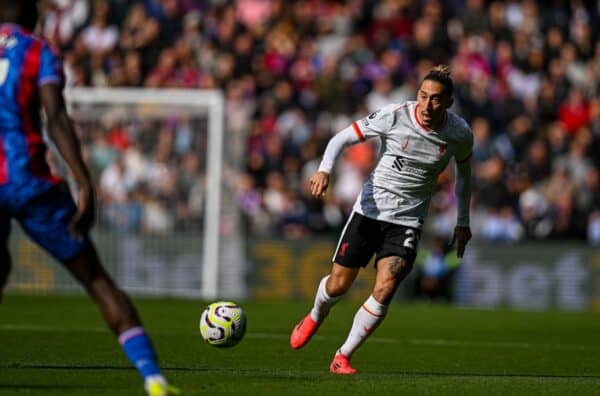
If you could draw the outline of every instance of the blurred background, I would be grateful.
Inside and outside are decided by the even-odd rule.
[[[414,272],[397,295],[474,306],[538,309],[592,309],[600,307],[600,61],[600,1],[368,0],[331,1],[226,0],[45,0],[39,30],[63,55],[67,90],[76,87],[158,89],[218,90],[224,96],[224,129],[223,208],[229,208],[216,231],[223,235],[239,234],[235,244],[221,246],[221,252],[237,250],[242,253],[220,260],[220,295],[241,298],[312,298],[319,279],[328,269],[335,244],[363,182],[377,159],[376,144],[353,145],[338,161],[327,197],[323,201],[310,198],[306,181],[315,172],[329,137],[349,124],[388,103],[413,100],[421,78],[433,65],[449,64],[456,87],[454,110],[471,124],[474,136],[472,218],[473,241],[461,263],[447,244],[456,220],[452,165],[439,178]],[[95,237],[107,266],[126,288],[142,292],[184,295],[200,285],[206,194],[208,112],[104,104],[99,107],[73,107],[86,158],[98,182],[99,220]],[[13,240],[17,265],[12,283],[13,290],[47,292],[71,288],[62,271],[18,235]],[[362,300],[369,292],[374,270],[366,269],[349,297]],[[62,165],[53,157],[57,172]]]

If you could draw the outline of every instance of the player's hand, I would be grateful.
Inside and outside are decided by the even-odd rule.
[[[87,234],[93,225],[95,220],[95,200],[94,191],[91,184],[80,187],[78,194],[77,210],[70,224],[70,230],[73,235],[80,238]]]
[[[323,171],[319,171],[312,176],[309,181],[310,183],[310,187],[311,193],[314,197],[319,198],[324,197],[329,181],[329,174]]]
[[[472,236],[471,232],[469,227],[455,226],[454,233],[451,245],[454,245],[456,242],[457,254],[457,258],[462,258],[467,244]]]

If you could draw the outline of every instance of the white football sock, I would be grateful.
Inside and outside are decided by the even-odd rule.
[[[329,313],[330,309],[338,302],[341,296],[336,297],[332,297],[327,294],[326,287],[327,280],[329,279],[330,275],[326,275],[320,282],[316,294],[315,298],[314,305],[310,313],[312,319],[319,323],[323,321]]]
[[[371,295],[359,309],[355,315],[349,335],[344,343],[337,352],[342,354],[349,358],[354,352],[379,325],[383,320],[386,314],[388,306],[381,304]]]

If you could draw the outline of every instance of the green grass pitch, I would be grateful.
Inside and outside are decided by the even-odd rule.
[[[301,351],[292,351],[288,344],[289,332],[295,323],[308,309],[310,302],[243,302],[249,321],[246,337],[237,347],[223,350],[206,345],[200,337],[197,322],[205,303],[193,300],[137,299],[136,303],[158,350],[166,375],[188,395],[228,394],[233,395],[494,395],[600,395],[600,313],[482,311],[418,304],[393,304],[383,324],[353,357],[353,364],[360,372],[354,377],[339,377],[328,373],[328,366],[335,350],[344,340],[357,306],[353,303],[343,302],[336,306],[313,340]],[[95,307],[84,297],[54,296],[40,297],[7,295],[0,306],[0,395],[143,395],[140,379],[129,365],[113,337],[105,328]]]

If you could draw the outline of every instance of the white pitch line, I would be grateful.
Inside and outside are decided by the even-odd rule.
[[[582,351],[583,350],[591,350],[600,348],[600,346],[593,346],[570,344],[527,343],[522,342],[498,341],[483,342],[441,339],[421,339],[413,338],[405,339],[373,336],[375,337],[369,338],[369,343],[398,344],[423,345],[432,346],[451,347],[462,348],[469,347],[492,348],[532,349],[538,348],[547,349],[572,350]],[[260,339],[285,339],[289,338],[289,334],[257,333],[248,333],[245,337]],[[312,339],[325,340],[337,339],[340,337],[328,336],[321,336],[317,335]]]
[[[457,347],[461,348],[468,347],[497,348],[532,349],[547,349],[570,350],[575,350],[580,351],[597,349],[599,346],[593,346],[570,344],[558,344],[536,343],[513,342],[507,341],[487,342],[467,341],[440,339],[407,339],[408,344],[450,347]]]
[[[375,336],[369,339],[369,343],[388,344],[404,344],[426,346],[432,346],[456,348],[467,348],[471,347],[480,348],[530,349],[550,349],[557,350],[590,351],[600,349],[600,345],[557,344],[541,343],[534,343],[503,341],[469,341],[445,339],[432,339],[410,338],[406,339]],[[50,332],[60,332],[109,333],[108,328],[102,327],[74,328],[55,326],[27,325],[9,324],[0,324],[0,330],[19,331]],[[287,340],[290,334],[282,333],[272,333],[250,332],[246,334],[246,338],[257,339]],[[154,330],[149,330],[150,335],[182,335],[182,331]],[[317,335],[312,339],[319,340],[341,340],[342,337]]]
[[[83,328],[73,328],[57,326],[30,325],[7,324],[0,324],[0,330],[13,330],[22,331],[45,332],[85,332],[96,333],[107,332],[108,328],[93,327]]]

